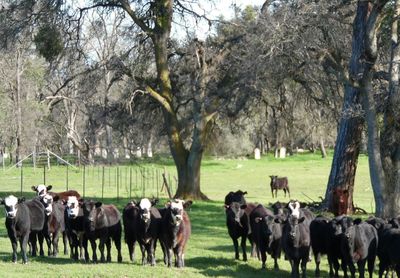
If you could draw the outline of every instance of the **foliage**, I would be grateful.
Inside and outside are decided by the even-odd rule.
[[[36,35],[35,34],[34,40],[37,49],[42,56],[49,62],[53,61],[56,57],[60,55],[60,54],[63,49],[63,42],[61,37],[61,33],[55,25],[51,24],[46,24],[41,27]]]

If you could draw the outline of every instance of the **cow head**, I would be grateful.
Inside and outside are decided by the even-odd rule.
[[[270,184],[272,187],[275,183],[278,177],[279,176],[274,175],[270,175],[272,176],[269,176],[271,180]]]
[[[146,224],[150,223],[151,217],[151,207],[157,204],[158,203],[158,199],[154,199],[142,198],[139,204],[139,208],[140,212],[139,213],[141,218]]]
[[[229,205],[225,205],[225,208],[234,215],[234,219],[241,227],[241,223],[240,220],[244,214],[247,207],[247,204],[242,204],[238,202],[233,202],[228,206]]]
[[[258,217],[254,220],[257,224],[261,225],[261,229],[260,230],[264,238],[268,238],[272,235],[273,227],[276,223],[275,222],[275,217],[270,215],[269,215],[262,217]]]
[[[31,189],[36,192],[37,192],[37,196],[40,196],[38,197],[43,198],[47,193],[49,191],[52,189],[52,185],[47,186],[42,184],[40,185],[32,186]]]
[[[289,236],[292,241],[294,241],[294,247],[298,247],[297,244],[298,242],[299,244],[300,237],[299,224],[300,224],[305,221],[305,217],[302,217],[298,218],[292,215],[290,215],[287,220],[286,225],[288,233]]]
[[[18,209],[18,204],[19,204],[25,201],[25,198],[21,198],[19,199],[16,197],[12,195],[10,195],[3,200],[3,199],[0,199],[0,204],[4,205],[5,207],[6,217],[10,219],[14,219],[16,217]]]
[[[183,213],[184,209],[190,207],[192,203],[192,201],[186,201],[179,199],[174,199],[167,203],[166,206],[167,209],[170,214],[171,219],[173,225],[178,226],[180,225],[183,219]]]
[[[41,200],[45,208],[45,212],[48,217],[52,212],[53,206],[52,207],[53,201],[54,201],[52,196],[48,194],[45,194]]]
[[[68,217],[74,219],[79,216],[80,206],[81,206],[83,201],[82,199],[78,200],[76,196],[68,196],[68,198],[66,202],[63,203],[66,205],[67,213]]]
[[[224,201],[225,207],[230,205],[233,202],[237,202],[242,204],[246,204],[246,201],[244,197],[247,193],[247,191],[245,191],[237,190],[236,192],[232,192],[232,191],[228,193],[225,197],[225,203]]]
[[[86,224],[90,231],[94,231],[96,227],[97,221],[102,211],[101,206],[102,208],[102,203],[100,202],[95,202],[91,200],[89,201],[84,201],[82,205],[84,219],[85,219]]]
[[[348,210],[349,205],[348,207],[349,191],[346,189],[338,188],[334,188],[332,191],[332,211],[336,216],[338,215],[342,215],[346,214]]]
[[[336,236],[338,236],[344,234],[345,234],[349,227],[353,225],[353,221],[351,217],[345,216],[340,216],[335,218],[330,222],[331,224],[331,229],[333,230],[333,234]]]

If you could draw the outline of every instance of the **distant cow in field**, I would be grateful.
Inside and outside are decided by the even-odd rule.
[[[53,198],[57,196],[58,198],[59,199],[65,202],[67,202],[69,196],[74,196],[78,199],[80,198],[80,194],[76,191],[74,190],[70,190],[62,192],[57,192],[59,193],[54,192],[50,192],[51,188],[52,190],[52,185],[50,185],[48,186],[40,184],[42,185],[32,186],[31,189],[36,192],[37,192],[37,196],[38,196],[41,198],[47,194],[51,195]]]
[[[262,264],[262,268],[266,268],[266,253],[268,252],[274,260],[274,269],[279,269],[277,261],[280,257],[281,251],[281,246],[282,228],[280,223],[276,223],[274,219],[281,217],[281,215],[275,215],[269,210],[260,204],[250,213],[250,220],[253,238],[254,241],[261,255]]]
[[[168,267],[172,267],[172,255],[174,254],[176,267],[184,267],[184,252],[186,245],[191,233],[191,225],[189,217],[185,210],[187,208],[192,205],[192,201],[185,201],[177,199],[172,200],[166,204],[166,210],[162,214],[161,226],[160,231],[160,239],[163,249],[166,254],[166,258]]]
[[[289,198],[290,196],[290,192],[288,184],[288,178],[286,177],[280,177],[273,175],[270,176],[271,179],[270,184],[272,196],[273,198],[276,197],[277,197],[277,191],[279,190],[283,190],[286,198],[286,193],[287,191]],[[275,197],[274,195],[274,190],[275,191]]]
[[[65,207],[62,203],[58,202],[58,197],[54,198],[47,193],[41,200],[42,204],[44,205],[46,217],[45,220],[45,224],[42,233],[47,243],[49,256],[57,256],[58,252],[58,245],[59,235],[62,234],[64,246],[64,254],[68,254],[67,243],[67,235],[65,229],[65,222],[64,215]],[[54,249],[51,252],[51,246]]]
[[[331,196],[332,200],[331,205],[331,211],[335,216],[344,215],[349,213],[349,206],[348,202],[349,198],[349,191],[346,189],[338,188],[334,188],[332,191]]]
[[[117,258],[118,262],[122,262],[121,247],[121,235],[122,231],[120,211],[113,205],[104,205],[100,202],[96,202],[91,200],[84,200],[82,205],[83,211],[85,231],[85,236],[90,242],[92,249],[92,256],[93,262],[97,262],[96,246],[96,239],[99,239],[100,261],[106,263],[106,259],[104,255],[104,248],[106,245],[107,251],[107,262],[111,262],[111,239],[113,240],[117,251]],[[85,254],[85,260],[89,261],[89,256],[86,247]]]
[[[10,195],[4,199],[0,199],[0,204],[5,205],[6,215],[6,222],[5,222],[7,230],[11,243],[13,251],[12,256],[12,261],[17,262],[17,242],[19,239],[23,263],[27,264],[27,255],[26,248],[31,235],[42,231],[44,225],[45,217],[44,207],[40,201],[36,198],[32,200],[25,201],[24,197],[19,199],[12,195]],[[36,253],[36,242],[32,243],[33,252]]]
[[[226,195],[224,204],[226,215],[226,222],[229,234],[232,239],[234,245],[235,251],[235,259],[239,259],[238,238],[241,237],[241,245],[243,253],[243,261],[247,261],[246,246],[246,241],[248,238],[252,246],[252,256],[255,256],[256,253],[251,234],[249,216],[251,212],[255,207],[255,204],[249,203],[247,205],[244,195],[248,193],[240,190],[234,192],[230,192]]]
[[[139,207],[136,201],[131,201],[124,207],[122,215],[123,219],[124,229],[125,241],[128,247],[129,255],[129,257],[132,262],[134,261],[134,257],[135,247],[137,240],[137,235],[139,222],[140,218],[139,211]]]

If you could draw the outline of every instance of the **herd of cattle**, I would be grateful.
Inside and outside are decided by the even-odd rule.
[[[97,247],[96,240],[99,240],[100,262],[111,262],[111,240],[113,241],[118,253],[118,262],[122,262],[121,245],[122,226],[120,213],[114,205],[108,205],[90,200],[82,200],[78,192],[73,190],[58,193],[50,192],[52,186],[38,185],[31,188],[37,192],[37,197],[30,200],[20,199],[12,195],[0,200],[0,204],[5,205],[6,217],[6,226],[13,250],[12,255],[12,261],[17,262],[17,245],[19,240],[23,263],[27,263],[27,247],[32,256],[37,256],[37,240],[39,244],[39,255],[44,256],[43,243],[46,239],[49,256],[57,256],[59,235],[63,236],[64,254],[68,254],[68,240],[70,247],[70,257],[76,260],[82,259],[89,262],[88,243],[89,241],[92,249],[92,261],[97,262]],[[185,209],[190,206],[193,202],[175,199],[168,202],[164,208],[155,208],[158,200],[144,198],[137,202],[133,201],[127,204],[122,212],[125,240],[128,246],[130,258],[133,262],[136,242],[138,242],[142,253],[142,264],[148,264],[155,265],[155,254],[156,242],[159,241],[164,254],[164,263],[171,267],[174,254],[176,267],[184,267],[184,251],[186,243],[191,233],[191,224]],[[105,246],[107,249],[106,258],[104,252]]]
[[[274,261],[274,268],[279,270],[278,261],[283,250],[285,259],[289,260],[292,268],[290,277],[300,277],[299,265],[302,271],[302,277],[306,277],[306,266],[313,256],[316,264],[315,277],[321,277],[319,266],[322,254],[327,255],[329,266],[329,277],[339,277],[339,260],[345,277],[347,277],[347,268],[351,272],[351,277],[355,277],[356,270],[355,263],[358,267],[359,277],[364,277],[366,264],[369,277],[372,277],[376,258],[379,257],[379,277],[387,277],[392,270],[396,271],[398,277],[400,277],[400,218],[386,220],[375,217],[371,217],[365,221],[354,219],[346,215],[338,216],[332,219],[322,216],[315,216],[309,209],[302,207],[298,201],[291,201],[285,205],[279,202],[272,205],[272,211],[259,204],[247,203],[244,197],[247,192],[237,191],[227,193],[225,200],[226,222],[229,234],[233,241],[236,259],[239,259],[239,252],[238,239],[241,238],[241,245],[243,253],[243,260],[247,261],[246,248],[246,240],[248,239],[252,246],[252,256],[261,258],[262,268],[266,268],[266,253],[270,254]]]

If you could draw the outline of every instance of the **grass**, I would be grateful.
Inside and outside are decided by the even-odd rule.
[[[318,200],[318,196],[324,196],[331,165],[331,157],[322,160],[319,155],[306,154],[295,156],[282,160],[273,159],[270,155],[259,160],[217,159],[208,158],[203,161],[201,176],[202,191],[213,201],[207,202],[195,202],[189,212],[192,224],[192,235],[186,251],[186,267],[182,269],[169,269],[163,265],[161,247],[156,249],[157,266],[153,267],[140,265],[141,254],[137,245],[135,263],[129,262],[127,247],[123,243],[123,264],[116,263],[116,253],[113,248],[113,262],[108,264],[93,264],[75,263],[62,253],[58,258],[29,258],[29,265],[21,265],[20,256],[17,265],[11,262],[11,247],[4,224],[4,213],[0,217],[0,272],[3,277],[173,277],[203,277],[207,276],[232,277],[290,277],[290,264],[282,258],[279,262],[281,271],[272,270],[273,264],[268,256],[267,263],[267,270],[261,270],[261,263],[251,257],[247,263],[234,260],[233,246],[227,232],[223,207],[223,199],[227,192],[239,189],[247,191],[246,199],[250,202],[258,202],[266,205],[277,200],[272,198],[269,186],[269,175],[288,176],[291,193],[291,197],[303,201]],[[120,166],[119,199],[116,198],[117,194],[116,168],[105,169],[104,203],[114,203],[121,210],[129,199],[129,174],[124,175],[120,173],[129,173],[129,168]],[[355,204],[369,212],[373,211],[373,198],[369,178],[367,157],[360,156],[356,179],[354,199]],[[85,198],[101,199],[102,194],[102,168],[94,167],[85,169]],[[8,171],[0,172],[0,198],[12,193],[19,195],[21,183],[20,169],[13,169]],[[34,194],[30,190],[31,185],[43,183],[43,169],[23,168],[23,195],[29,197]],[[66,190],[66,168],[54,167],[46,173],[46,184],[52,184],[55,191]],[[69,170],[68,177],[69,188],[82,192],[83,184],[83,170],[75,171]],[[143,183],[133,174],[131,196],[141,196]],[[145,162],[146,169],[166,169],[173,174],[174,169],[170,162],[160,164]],[[157,196],[157,178],[146,182],[146,196]],[[322,264],[322,276],[327,277],[327,263],[325,258]],[[312,277],[315,265],[312,261],[308,266],[308,276]],[[166,192],[159,192],[160,206],[165,202]],[[278,195],[279,201],[288,201],[289,197],[284,198],[281,190]],[[132,172],[136,174],[137,164]],[[60,240],[60,251],[63,248]]]

